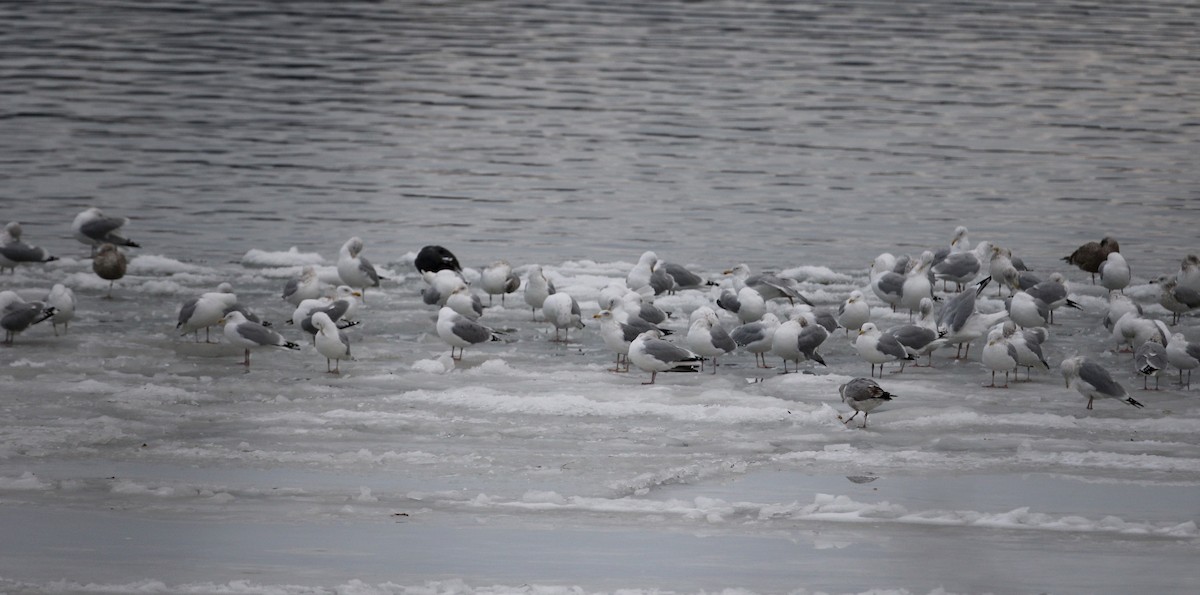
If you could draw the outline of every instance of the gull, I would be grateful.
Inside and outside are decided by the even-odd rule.
[[[666,291],[668,293],[673,293],[679,290],[688,289],[699,289],[707,285],[715,285],[717,284],[706,280],[697,274],[678,264],[664,261],[659,261],[655,267],[655,272],[662,271],[662,275],[669,281]],[[656,290],[656,294],[663,293]]]
[[[842,423],[847,424],[861,411],[864,415],[864,420],[861,428],[866,428],[869,412],[886,402],[891,400],[896,396],[884,390],[872,379],[856,378],[839,386],[839,393],[843,402],[856,412]]]
[[[316,312],[311,316],[312,324],[317,330],[315,337],[315,344],[317,351],[327,359],[327,373],[340,374],[340,360],[345,359],[352,359],[349,338],[345,335],[339,332],[339,327],[325,312]],[[337,363],[330,369],[331,360]]]
[[[771,352],[783,359],[783,373],[788,374],[787,361],[796,362],[797,372],[800,361],[810,360],[818,363],[823,366],[827,365],[822,356],[815,351],[828,337],[828,331],[816,323],[811,313],[800,313],[797,317],[781,324],[775,329],[771,343]]]
[[[765,368],[771,368],[767,364],[765,354],[772,349],[774,333],[780,325],[778,317],[772,313],[765,313],[761,320],[742,325],[733,329],[730,333],[736,344],[755,355],[756,367]]]
[[[313,323],[313,316],[318,313],[323,313],[341,329],[345,329],[360,323],[350,320],[357,310],[357,298],[362,294],[345,285],[338,287],[336,296],[305,300],[294,310],[290,322],[298,326],[305,332],[313,336],[314,342],[318,329]]]
[[[956,295],[945,303],[937,319],[937,327],[940,335],[951,344],[958,344],[959,348],[956,358],[969,357],[970,343],[984,334],[991,327],[1008,317],[1006,310],[988,314],[979,313],[976,308],[976,291],[965,291]],[[961,353],[964,345],[966,346],[966,353]]]
[[[663,261],[659,260],[652,266],[649,287],[654,295],[661,295],[665,293],[669,294],[673,293],[675,288],[674,281],[662,266]]]
[[[248,369],[250,365],[250,350],[265,347],[278,347],[293,350],[298,350],[300,345],[286,340],[278,333],[257,323],[248,320],[241,312],[233,311],[220,320],[219,323],[224,325],[224,334],[230,343],[244,349],[244,366]]]
[[[1126,389],[1112,378],[1108,371],[1096,363],[1081,356],[1064,359],[1059,367],[1068,388],[1073,388],[1082,395],[1088,398],[1087,409],[1092,410],[1094,398],[1111,398],[1119,400],[1141,409],[1143,405],[1128,395]]]
[[[982,269],[982,265],[986,258],[990,257],[991,243],[986,241],[981,241],[974,249],[958,252],[951,252],[940,262],[932,266],[931,269],[936,279],[955,283],[957,291],[961,292],[966,284],[974,280]]]
[[[766,302],[758,291],[748,287],[744,287],[735,294],[729,290],[723,291],[717,302],[718,306],[734,313],[742,324],[759,321],[766,312]]]
[[[230,292],[205,292],[198,297],[189,299],[182,304],[178,313],[176,329],[180,331],[181,336],[191,333],[195,333],[195,341],[199,343],[198,330],[202,328],[206,330],[206,336],[205,343],[210,342],[209,328],[218,324],[237,303],[237,296]]]
[[[764,300],[786,298],[793,306],[796,299],[810,306],[814,305],[798,291],[795,280],[783,278],[769,273],[764,273],[752,275],[747,264],[739,264],[725,271],[725,275],[733,275],[734,286],[740,290],[743,287],[751,287],[760,293]]]
[[[991,278],[1001,280],[1006,278],[1012,278],[1016,276],[1015,272],[1022,267],[1017,266],[1013,258],[1011,250],[998,246],[993,245],[990,257],[988,262],[989,266],[989,274]],[[1004,283],[997,283],[998,290],[997,295],[998,297],[1001,293]]]
[[[1193,254],[1188,254],[1181,262],[1180,270],[1176,275],[1178,285],[1200,293],[1200,256]]]
[[[1100,242],[1089,242],[1079,247],[1071,255],[1061,258],[1066,262],[1092,274],[1093,285],[1100,265],[1105,261],[1109,253],[1119,252],[1119,244],[1116,239],[1106,235]]]
[[[0,326],[5,332],[4,345],[14,345],[15,336],[33,325],[41,322],[53,316],[56,308],[47,305],[40,301],[26,302],[15,292],[7,290],[0,292]]]
[[[224,315],[235,310],[240,311],[249,321],[263,324],[263,326],[271,327],[271,324],[246,307],[237,302],[235,297],[234,304],[225,309]],[[223,282],[218,285],[217,291],[221,293],[234,294],[233,286],[228,282]]]
[[[839,306],[837,318],[838,324],[846,329],[847,335],[851,330],[856,331],[860,329],[862,325],[870,320],[870,306],[866,302],[864,295],[861,290],[853,290],[843,304]]]
[[[1049,275],[1045,281],[1039,281],[1031,286],[1026,287],[1024,282],[1019,282],[1018,288],[1026,291],[1029,295],[1042,301],[1049,307],[1049,323],[1053,324],[1054,311],[1064,305],[1075,309],[1082,310],[1082,306],[1068,298],[1069,290],[1062,274],[1056,272]]]
[[[1108,297],[1109,304],[1103,319],[1103,324],[1106,329],[1113,331],[1116,324],[1126,313],[1132,312],[1139,316],[1143,314],[1142,307],[1127,296],[1122,293],[1110,293]]]
[[[515,292],[520,286],[520,279],[513,271],[511,266],[507,261],[499,260],[484,268],[481,274],[480,285],[489,298],[489,307],[492,303],[493,295],[501,295],[503,306],[506,295]]]
[[[559,292],[546,298],[542,308],[544,318],[554,326],[555,330],[554,342],[569,342],[569,332],[571,328],[581,329],[585,327],[581,319],[581,310],[576,300],[567,293]],[[560,330],[566,331],[562,339],[559,334]]]
[[[667,314],[652,303],[647,303],[639,292],[627,291],[623,297],[620,304],[621,308],[627,312],[632,316],[637,316],[653,324],[663,324],[668,318]]]
[[[93,259],[93,271],[103,279],[109,280],[110,284],[106,298],[112,299],[111,291],[116,280],[121,279],[125,274],[127,267],[127,258],[114,244],[105,243],[100,245]]]
[[[952,254],[969,251],[968,229],[963,226],[957,226],[955,230],[949,245],[936,249],[933,253],[933,259],[931,263],[931,267],[941,263]]]
[[[104,244],[112,244],[117,246],[140,247],[138,243],[123,237],[119,233],[122,227],[128,223],[128,218],[116,218],[105,216],[98,208],[92,207],[77,214],[72,223],[73,236],[80,242],[92,247],[93,255],[98,247]]]
[[[861,326],[854,344],[856,350],[860,356],[871,364],[871,376],[874,377],[875,366],[879,364],[880,372],[880,378],[882,378],[884,366],[887,362],[896,361],[902,362],[901,372],[903,369],[903,362],[914,360],[914,355],[910,354],[894,335],[881,332],[874,323],[868,322]]]
[[[527,279],[524,297],[526,304],[530,306],[533,312],[533,320],[536,320],[536,314],[538,310],[542,308],[547,297],[556,293],[554,285],[544,274],[541,265],[535,265],[530,270]]]
[[[306,299],[315,299],[321,295],[320,281],[314,267],[310,265],[302,268],[300,277],[289,279],[286,283],[282,293],[282,298],[293,306],[297,306]]]
[[[1026,292],[1018,290],[1005,300],[1006,309],[1012,321],[1023,327],[1039,327],[1049,324],[1052,310],[1048,304]]]
[[[56,310],[51,320],[56,337],[58,335],[57,326],[62,323],[65,335],[70,321],[74,318],[76,306],[76,300],[73,291],[62,284],[55,284],[47,295],[45,302]]]
[[[6,268],[12,269],[14,273],[17,266],[28,263],[43,263],[58,260],[56,256],[50,255],[45,249],[25,243],[21,239],[22,230],[19,222],[14,221],[7,224],[0,234],[0,271]]]
[[[635,291],[650,285],[654,267],[658,260],[657,255],[652,251],[645,251],[639,258],[638,262],[635,264],[627,275],[626,282],[628,289]]]
[[[1190,380],[1191,370],[1200,366],[1200,344],[1189,343],[1182,333],[1175,333],[1171,338],[1166,348],[1168,363],[1180,370],[1180,385],[1190,389]],[[1186,386],[1183,377],[1183,373],[1186,369],[1188,374]]]
[[[995,375],[997,371],[1003,371],[1005,375],[1005,384],[1001,388],[1008,388],[1009,370],[1015,373],[1018,363],[1018,356],[1016,348],[1005,339],[1003,326],[990,330],[987,339],[987,343],[982,350],[981,360],[984,365],[992,371],[992,382],[984,387],[998,387],[995,383]]]
[[[1047,339],[1048,333],[1044,327],[1021,329],[1012,320],[1003,322],[1001,327],[1004,337],[1016,351],[1017,366],[1027,367],[1027,380],[1030,379],[1032,367],[1039,367],[1046,370],[1050,369],[1049,363],[1045,359],[1041,346]]]
[[[600,290],[598,297],[598,303],[601,310],[611,309],[617,305],[630,290],[621,282],[613,281]]]
[[[1128,264],[1122,255],[1118,252],[1111,252],[1103,263],[1099,266],[1100,284],[1110,291],[1114,291],[1123,292],[1123,289],[1129,285],[1131,278],[1131,270]]]
[[[630,317],[628,323],[619,321],[614,310],[605,309],[595,314],[593,318],[600,320],[600,334],[605,345],[616,354],[616,360],[614,368],[609,371],[617,372],[628,371],[628,353],[630,345],[634,339],[644,331],[658,328],[637,317]],[[621,369],[624,362],[624,370]]]
[[[451,347],[451,359],[457,361],[462,359],[465,347],[491,341],[501,341],[501,337],[491,329],[459,314],[449,307],[442,307],[439,311],[436,326],[437,335]],[[458,358],[453,355],[456,346],[459,350]]]
[[[421,292],[423,302],[428,305],[444,306],[450,295],[457,289],[467,287],[467,283],[460,273],[449,269],[444,269],[437,271],[426,271],[421,274],[427,285]]]
[[[691,324],[686,339],[687,346],[694,352],[704,358],[713,358],[713,375],[717,372],[719,356],[733,352],[737,346],[735,342],[726,330],[722,327],[716,314],[711,308],[704,307],[696,309],[701,315]],[[703,360],[700,367],[703,372]]]
[[[1168,345],[1171,334],[1165,323],[1156,319],[1147,319],[1134,312],[1126,312],[1114,325],[1112,331],[1112,338],[1117,342],[1118,350],[1125,344],[1129,344],[1129,351],[1132,352],[1135,346],[1139,346],[1155,336],[1162,345]]]
[[[420,273],[433,272],[435,273],[442,270],[450,270],[459,273],[463,272],[461,266],[454,254],[447,249],[439,245],[428,245],[421,248],[414,260],[414,266]]]
[[[1144,377],[1144,390],[1148,390],[1148,376],[1154,376],[1156,380],[1156,386],[1155,390],[1159,390],[1159,373],[1168,366],[1168,360],[1166,348],[1161,342],[1161,338],[1153,336],[1138,347],[1135,352],[1134,359],[1134,366],[1136,371]]]
[[[1159,284],[1161,290],[1159,304],[1172,313],[1172,326],[1179,323],[1183,315],[1195,309],[1200,307],[1200,292],[1180,285],[1176,277],[1161,277],[1154,282]]]
[[[484,309],[481,300],[478,295],[472,294],[467,286],[460,286],[451,292],[444,305],[451,308],[461,315],[471,319],[476,320],[482,316]]]
[[[642,384],[655,384],[657,372],[674,371],[693,371],[702,359],[699,355],[660,338],[661,334],[654,330],[649,330],[640,334],[631,344],[629,350],[629,361],[640,369],[651,373],[651,380]]]
[[[933,301],[927,298],[922,300],[918,310],[918,316],[915,323],[891,328],[885,331],[900,343],[908,354],[915,360],[924,354],[929,356],[929,367],[932,367],[932,352],[947,344],[947,340],[939,336],[933,314]],[[920,364],[913,363],[914,367]]]
[[[381,278],[374,267],[365,257],[361,256],[364,246],[363,241],[358,237],[352,237],[344,243],[340,250],[337,265],[337,272],[343,284],[360,290],[365,296],[366,287],[379,287]]]
[[[894,311],[902,296],[902,291],[905,278],[904,271],[907,267],[888,253],[883,253],[876,258],[872,266],[871,275],[871,288],[876,295]]]
[[[916,265],[908,271],[901,287],[901,296],[898,305],[908,308],[910,312],[910,320],[919,306],[921,299],[926,298],[933,299],[933,285],[931,279],[930,267],[933,259],[933,253],[929,251],[924,251]]]

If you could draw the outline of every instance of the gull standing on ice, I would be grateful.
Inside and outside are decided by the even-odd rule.
[[[743,287],[735,293],[730,290],[723,291],[717,302],[718,306],[726,310],[734,313],[742,324],[759,321],[766,312],[766,302],[758,291],[748,287]]]
[[[489,307],[494,295],[501,295],[503,305],[507,294],[516,292],[520,285],[520,278],[513,271],[511,266],[507,261],[499,260],[484,268],[481,274],[480,285],[483,290],[489,297]]]
[[[437,271],[427,271],[422,273],[422,277],[428,286],[421,290],[422,299],[425,304],[430,305],[444,306],[452,293],[459,288],[466,288],[468,285],[460,273],[449,269],[444,269]]]
[[[986,258],[989,258],[992,245],[986,241],[982,241],[972,250],[953,252],[946,256],[944,260],[930,267],[936,279],[955,283],[957,291],[962,292],[965,286],[976,278],[981,270]]]
[[[451,359],[459,362],[464,355],[463,351],[466,347],[490,341],[498,341],[502,340],[492,329],[461,315],[448,307],[442,307],[439,311],[436,327],[438,336],[451,347]],[[459,350],[458,358],[453,355],[456,346]]]
[[[1136,371],[1144,377],[1144,390],[1148,390],[1148,377],[1153,376],[1156,380],[1155,390],[1159,390],[1159,374],[1168,366],[1168,358],[1166,348],[1157,336],[1153,336],[1137,348],[1134,357],[1134,366]]]
[[[1064,305],[1075,309],[1082,310],[1081,306],[1069,298],[1069,289],[1062,274],[1056,272],[1049,275],[1046,280],[1040,281],[1026,289],[1027,294],[1046,303],[1050,310],[1049,315],[1049,323],[1054,324],[1054,311]]]
[[[304,300],[318,298],[321,294],[321,284],[314,266],[308,265],[303,268],[299,277],[290,279],[286,283],[282,293],[282,298],[294,306],[298,306]]]
[[[1088,398],[1087,409],[1092,410],[1094,398],[1110,398],[1122,401],[1137,408],[1142,408],[1143,405],[1128,395],[1126,389],[1112,378],[1108,371],[1096,363],[1081,356],[1064,359],[1060,366],[1060,370],[1068,387],[1073,388],[1082,395]]]
[[[1031,371],[1034,366],[1048,371],[1050,367],[1044,356],[1041,346],[1049,336],[1046,329],[1041,327],[1021,329],[1012,320],[1003,322],[1001,328],[1005,339],[1016,351],[1017,366],[1027,367],[1027,381],[1031,379]],[[1014,375],[1014,380],[1018,379]]]
[[[845,328],[848,335],[850,331],[858,331],[862,325],[870,320],[870,306],[866,302],[864,295],[860,290],[854,290],[850,294],[846,301],[839,306],[837,321],[839,325]]]
[[[542,308],[547,297],[556,293],[555,285],[544,274],[541,265],[535,265],[530,270],[527,277],[526,286],[524,293],[524,301],[532,308],[532,317],[536,322],[536,312]]]
[[[278,333],[258,323],[249,321],[241,312],[233,311],[219,321],[224,327],[224,334],[230,343],[244,349],[244,360],[243,365],[248,369],[250,365],[250,350],[265,347],[278,347],[293,350],[298,350],[300,345],[286,340]]]
[[[578,303],[573,297],[566,293],[559,292],[548,297],[544,300],[542,308],[544,318],[554,326],[555,330],[554,342],[569,342],[569,329],[581,329],[585,326],[581,319],[581,311]],[[564,331],[564,335],[560,339],[559,331]]]
[[[1166,351],[1169,364],[1180,370],[1180,386],[1190,389],[1190,377],[1192,369],[1200,367],[1200,344],[1189,343],[1182,333],[1175,333],[1167,346]],[[1183,374],[1187,370],[1187,380],[1185,385]]]
[[[733,329],[730,333],[736,344],[755,355],[756,367],[763,368],[771,368],[767,364],[765,354],[772,350],[774,333],[781,324],[777,316],[772,313],[766,313],[760,320],[742,325]]]
[[[856,412],[842,423],[847,424],[861,411],[864,415],[864,420],[861,428],[866,428],[869,412],[886,402],[891,400],[896,396],[884,390],[872,379],[856,378],[838,387],[839,393],[843,402]]]
[[[421,273],[431,272],[435,273],[442,270],[450,270],[461,274],[462,268],[456,256],[449,250],[439,245],[428,245],[421,248],[414,260],[414,267]]]
[[[7,224],[0,234],[0,271],[6,268],[12,269],[14,273],[17,266],[28,263],[43,263],[58,260],[56,256],[50,255],[45,249],[28,244],[21,240],[22,231],[19,222],[14,221]]]
[[[361,256],[364,246],[363,241],[358,237],[352,237],[344,243],[340,250],[337,266],[337,271],[342,283],[358,290],[364,294],[364,302],[367,287],[380,287],[380,277],[375,268],[365,257]]]
[[[914,356],[907,351],[894,335],[881,332],[874,323],[868,322],[861,326],[854,344],[859,355],[871,364],[871,376],[874,377],[874,368],[878,363],[880,370],[880,378],[882,378],[884,366],[887,362],[897,361],[901,362],[901,371],[903,371],[904,362],[914,360]]]
[[[784,374],[788,373],[787,368],[787,361],[796,362],[797,372],[800,361],[811,360],[823,366],[827,365],[822,356],[815,351],[827,339],[829,335],[826,329],[815,322],[815,317],[810,313],[803,313],[795,318],[779,325],[775,330],[772,339],[771,352],[783,359]]]
[[[128,218],[119,218],[107,217],[97,208],[92,207],[83,211],[76,216],[72,224],[73,236],[80,242],[91,247],[94,255],[99,246],[103,244],[112,244],[117,246],[140,247],[139,244],[120,235],[121,228],[129,222]]]
[[[725,271],[724,274],[733,276],[734,286],[740,290],[743,287],[750,287],[758,291],[765,300],[785,298],[793,305],[795,300],[799,300],[807,305],[812,306],[812,302],[802,295],[796,286],[796,282],[792,279],[783,278],[769,273],[764,273],[752,275],[749,266],[743,263]]]
[[[103,279],[111,281],[105,298],[112,299],[112,289],[116,280],[122,279],[125,274],[128,262],[126,257],[114,244],[106,243],[100,245],[98,250],[93,258],[93,271]]]
[[[1155,282],[1160,285],[1161,294],[1159,304],[1172,313],[1172,326],[1179,323],[1183,315],[1188,313],[1200,307],[1200,291],[1179,285],[1177,277],[1162,277]]]
[[[477,320],[482,316],[484,309],[480,298],[476,295],[470,292],[467,286],[461,286],[453,291],[446,300],[444,305],[456,311],[457,313],[473,320]]]
[[[1127,262],[1119,252],[1111,252],[1099,268],[1100,284],[1110,291],[1115,291],[1122,292],[1129,284],[1131,280],[1131,270]]]
[[[191,333],[195,333],[195,341],[199,343],[198,330],[202,328],[206,330],[206,343],[210,342],[209,330],[211,326],[219,324],[229,310],[237,304],[237,296],[231,292],[207,292],[197,297],[187,300],[182,304],[178,314],[176,329],[180,331],[181,336]]]
[[[657,372],[674,371],[694,371],[702,359],[699,355],[660,338],[662,333],[652,330],[641,333],[631,344],[629,351],[629,361],[640,369],[651,373],[651,380],[642,384],[655,384]]]
[[[902,292],[905,279],[903,264],[888,253],[883,253],[876,258],[872,266],[871,275],[871,287],[873,291],[882,301],[890,306],[894,312],[902,297]]]
[[[1106,260],[1109,253],[1119,252],[1119,244],[1116,239],[1106,235],[1100,242],[1089,242],[1076,249],[1071,255],[1061,258],[1067,263],[1076,266],[1083,271],[1091,273],[1093,285],[1095,283],[1097,273],[1101,264]]]
[[[628,289],[636,291],[651,284],[651,279],[654,267],[658,260],[657,255],[652,251],[646,251],[640,256],[638,261],[631,269],[626,278],[626,284]]]
[[[928,367],[932,367],[932,352],[947,344],[947,340],[939,336],[934,318],[932,300],[927,298],[922,300],[918,310],[918,317],[914,323],[891,328],[887,330],[886,334],[893,336],[915,360],[924,355],[929,355]],[[919,363],[913,363],[913,367],[919,367]]]
[[[696,310],[701,314],[691,325],[686,338],[687,346],[694,352],[703,357],[712,359],[712,373],[716,374],[718,366],[718,357],[732,352],[736,349],[737,345],[729,334],[721,325],[715,312],[706,306]],[[703,360],[700,368],[703,370]]]
[[[64,328],[64,334],[66,333],[70,322],[74,318],[76,306],[76,301],[75,296],[72,290],[61,284],[55,284],[47,295],[46,303],[55,309],[54,315],[51,320],[55,335],[58,336],[57,325],[62,324]]]
[[[26,302],[15,292],[7,290],[0,292],[0,328],[4,328],[5,334],[3,344],[10,345],[14,344],[15,336],[25,330],[30,326],[37,324],[53,316],[55,312],[55,308],[38,301]]]
[[[927,250],[922,253],[921,258],[917,263],[907,274],[901,288],[901,297],[898,305],[908,308],[910,312],[910,320],[919,307],[921,300],[926,298],[933,299],[933,287],[930,276],[930,268],[934,254]]]
[[[937,328],[942,337],[946,339],[948,344],[957,344],[959,348],[956,359],[969,357],[970,343],[981,336],[997,323],[1007,318],[1009,314],[1004,311],[988,314],[979,313],[976,309],[976,291],[963,291],[946,302],[937,319]],[[966,352],[962,354],[962,349],[965,344]]]
[[[327,373],[340,374],[340,360],[345,359],[352,359],[349,338],[340,332],[335,322],[326,314],[322,312],[317,312],[312,315],[312,324],[317,330],[315,337],[315,345],[318,352],[327,359]],[[335,362],[333,369],[330,369],[331,360]]]
[[[1018,364],[1018,355],[1015,347],[1006,340],[1002,326],[998,326],[990,330],[987,339],[987,343],[982,350],[981,360],[984,365],[991,370],[991,383],[983,386],[993,388],[998,387],[995,383],[995,375],[997,371],[1003,371],[1005,375],[1005,384],[998,388],[1008,388],[1009,372],[1015,372]]]

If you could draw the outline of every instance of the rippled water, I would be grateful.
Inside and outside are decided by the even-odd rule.
[[[94,204],[137,219],[131,230],[151,245],[178,245],[193,260],[227,261],[256,246],[325,249],[356,233],[394,257],[432,241],[455,247],[466,260],[482,260],[499,251],[515,262],[576,258],[632,260],[648,246],[675,260],[737,262],[779,268],[807,258],[837,267],[861,267],[879,251],[943,244],[960,222],[989,239],[1057,257],[1083,242],[1112,232],[1136,258],[1174,260],[1198,238],[1188,221],[1197,215],[1200,84],[1198,9],[1190,2],[1117,3],[1019,2],[621,3],[265,2],[11,2],[0,7],[4,112],[0,125],[0,200],[32,228],[62,228],[75,208]]]

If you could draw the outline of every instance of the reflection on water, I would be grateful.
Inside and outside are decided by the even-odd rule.
[[[202,0],[184,3],[44,2],[0,5],[0,78],[5,79],[0,204],[53,250],[75,209],[92,204],[134,217],[133,228],[149,247],[171,246],[194,260],[228,261],[254,246],[332,251],[347,236],[358,233],[393,259],[426,243],[448,244],[473,263],[501,253],[514,262],[574,259],[630,260],[649,247],[680,261],[782,268],[804,261],[861,269],[880,250],[909,251],[946,243],[956,223],[1030,254],[1044,268],[1078,244],[1111,232],[1146,267],[1177,260],[1197,237],[1185,224],[1197,211],[1198,103],[1196,4],[1164,1],[1137,4],[904,2],[738,3],[493,2],[255,3]]]

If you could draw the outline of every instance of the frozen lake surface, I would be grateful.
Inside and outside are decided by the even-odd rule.
[[[1198,8],[1187,2],[981,4],[956,2],[694,3],[290,3],[48,3],[0,5],[5,114],[0,121],[0,215],[61,260],[0,275],[0,289],[38,300],[57,282],[77,292],[78,316],[64,336],[41,324],[0,350],[0,592],[13,593],[584,593],[648,592],[848,593],[1191,593],[1200,581],[1200,406],[1171,369],[1150,392],[1102,325],[1106,292],[1060,260],[1083,242],[1115,235],[1134,272],[1128,293],[1152,317],[1170,321],[1152,279],[1176,272],[1184,255],[1199,252]],[[795,278],[819,309],[833,310],[855,289],[864,289],[881,329],[907,322],[866,289],[871,258],[947,246],[955,226],[1015,251],[1040,274],[1063,271],[1082,310],[1059,310],[1046,350],[1052,366],[1077,353],[1096,359],[1146,407],[1103,401],[1090,411],[1055,369],[995,390],[974,346],[970,362],[937,351],[933,368],[912,368],[879,381],[898,398],[871,414],[869,428],[845,427],[837,386],[869,370],[841,330],[820,349],[829,366],[802,365],[799,375],[756,368],[748,352],[725,357],[717,374],[618,374],[593,320],[604,287],[623,280],[644,249],[693,268],[721,286],[657,298],[681,337],[689,314],[733,283],[722,271],[740,262]],[[505,257],[523,278],[535,263],[579,302],[589,326],[563,346],[515,293],[481,318],[507,336],[451,362],[411,259],[429,243],[450,247],[475,281],[484,265]],[[339,245],[356,234],[387,280],[367,294],[350,335],[355,356],[336,377],[289,319],[281,287],[309,263],[331,289]],[[246,372],[238,347],[177,336],[179,305],[227,280],[240,299],[302,345],[300,352],[256,352]],[[141,243],[109,301],[69,223],[86,206],[133,219],[125,231]],[[1194,313],[1172,329],[1200,342]],[[990,287],[979,309],[1004,308]]]

